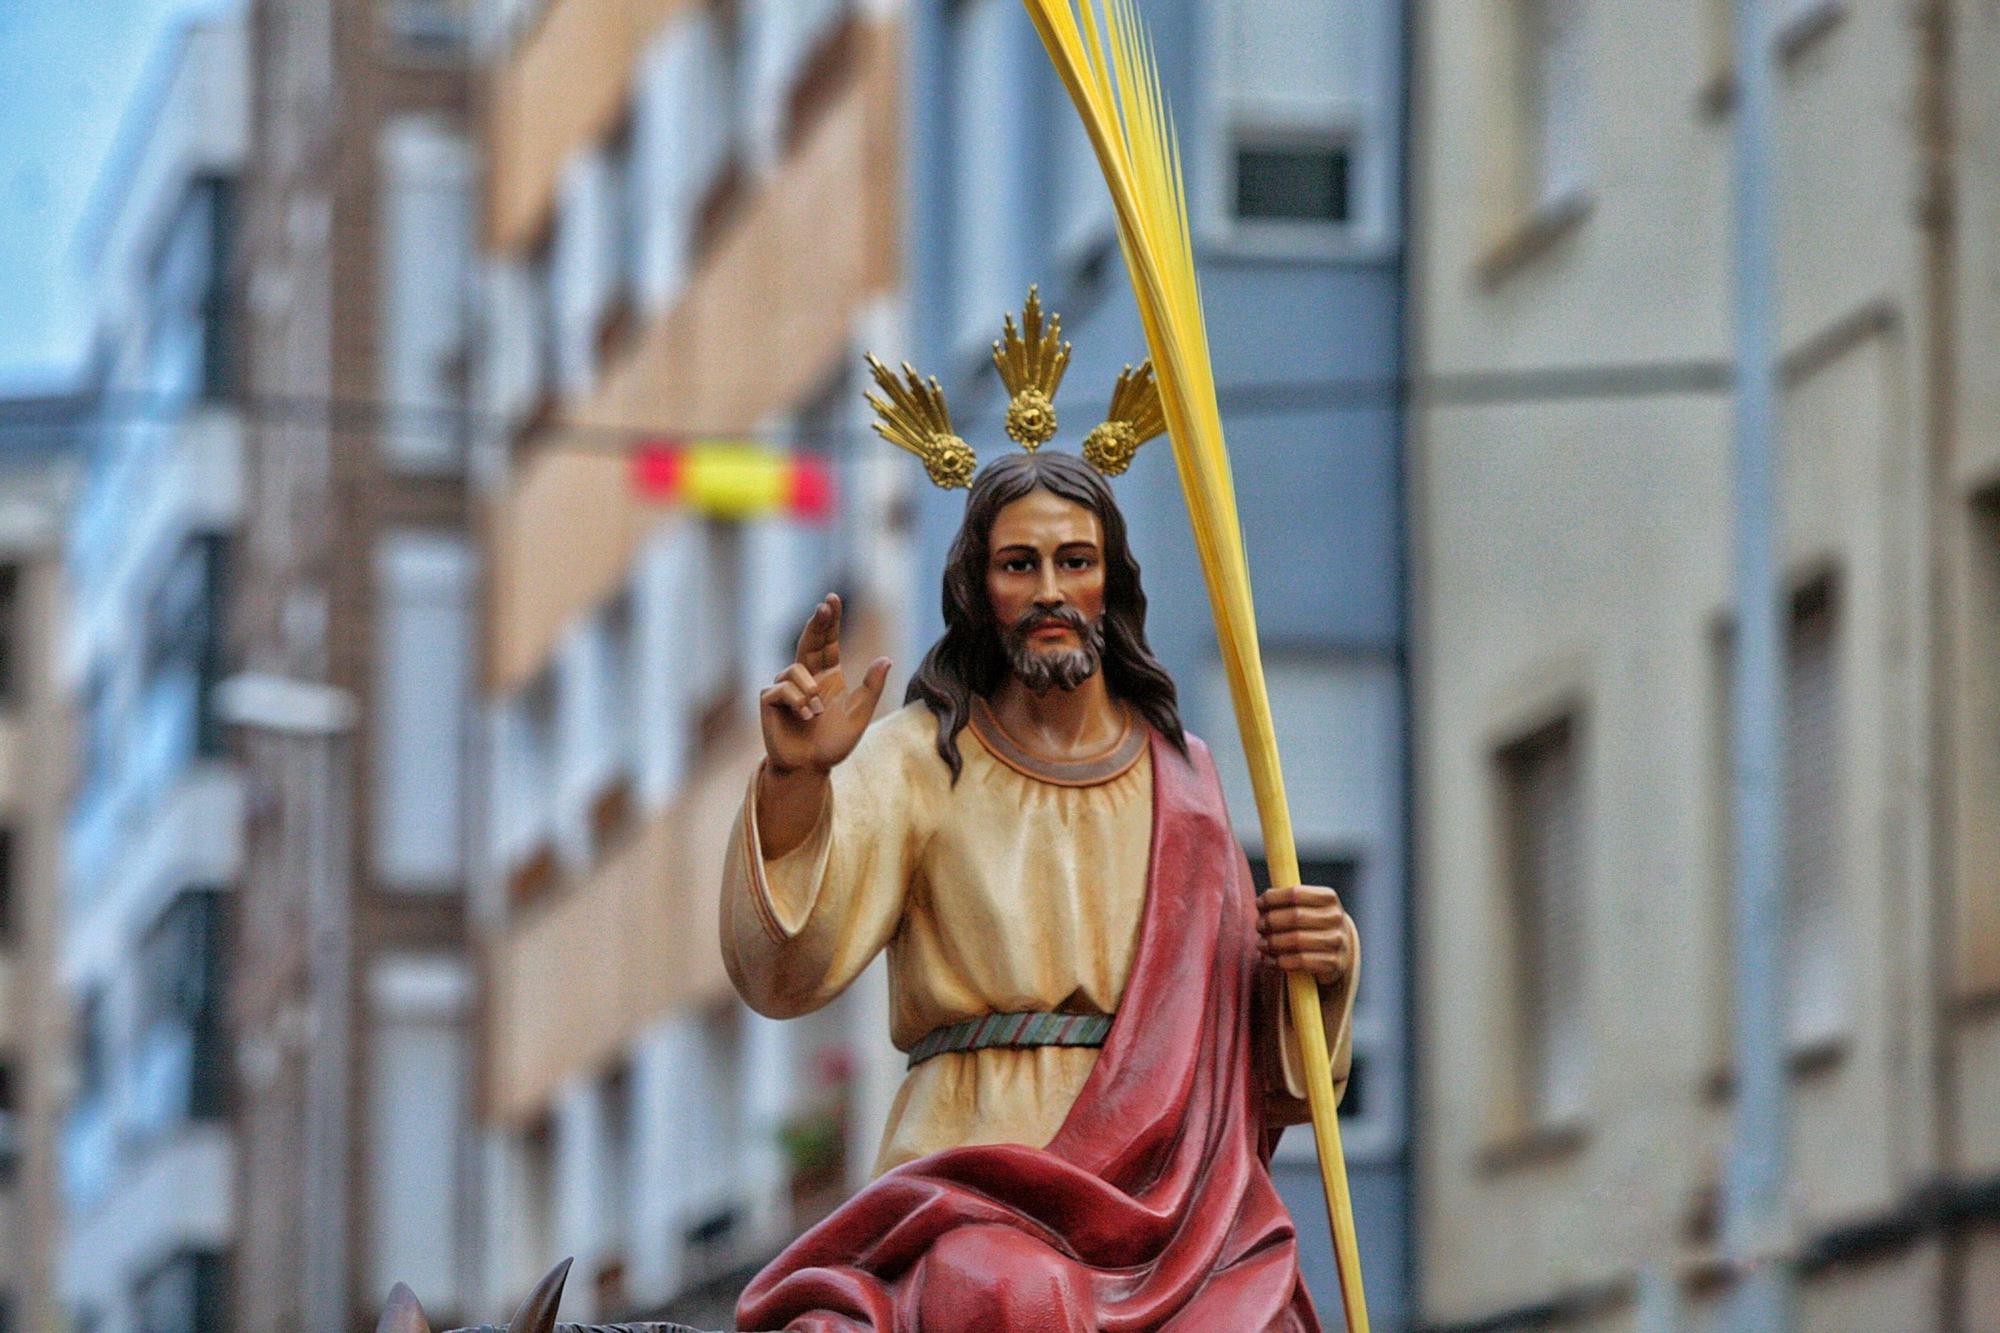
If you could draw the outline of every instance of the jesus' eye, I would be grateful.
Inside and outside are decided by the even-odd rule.
[[[1031,572],[1035,565],[1034,557],[1023,555],[1017,555],[1006,558],[1002,563],[1001,567],[1004,572],[1018,574]]]
[[[1074,572],[1086,571],[1096,565],[1093,557],[1087,554],[1073,554],[1062,558],[1061,565],[1066,570]]]

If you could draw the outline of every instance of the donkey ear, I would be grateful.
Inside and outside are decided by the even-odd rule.
[[[553,1333],[565,1282],[574,1259],[565,1259],[546,1275],[518,1309],[510,1326],[510,1333]]]
[[[415,1295],[408,1286],[398,1283],[391,1293],[375,1333],[431,1333],[427,1318]]]

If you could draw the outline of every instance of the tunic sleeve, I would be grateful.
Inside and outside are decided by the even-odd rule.
[[[874,726],[849,758],[833,770],[828,794],[813,831],[800,846],[773,860],[763,857],[756,819],[757,774],[753,776],[730,840],[721,898],[721,945],[728,974],[747,1005],[772,1018],[792,1017],[819,1009],[840,994],[887,944],[900,922],[933,801],[923,788],[926,777],[910,760],[909,721],[900,713]]]
[[[1310,1122],[1304,1067],[1286,993],[1286,977],[1268,968],[1258,987],[1262,1016],[1259,1029],[1269,1034],[1263,1056],[1266,1121],[1274,1127]],[[1341,985],[1320,987],[1322,1021],[1328,1044],[1332,1079],[1337,1101],[1344,1099],[1352,1061],[1352,1010],[1360,966],[1359,941],[1351,920],[1348,924],[1351,966]]]

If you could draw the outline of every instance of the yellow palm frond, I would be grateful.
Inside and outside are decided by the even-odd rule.
[[[1123,251],[1154,365],[1159,393],[1216,623],[1217,634],[1256,800],[1273,885],[1297,884],[1299,869],[1260,654],[1249,578],[1205,325],[1179,145],[1149,36],[1131,0],[1023,0],[1045,47],[1083,121],[1112,197]],[[1310,977],[1294,973],[1287,995],[1303,1054],[1349,1329],[1366,1333],[1367,1319],[1317,986]]]

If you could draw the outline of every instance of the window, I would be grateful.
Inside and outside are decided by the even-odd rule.
[[[174,403],[194,399],[215,400],[230,396],[236,385],[235,325],[230,283],[236,227],[235,186],[227,179],[210,177],[192,183],[151,270],[144,389]]]
[[[1343,0],[1231,0],[1221,5],[1213,196],[1225,239],[1262,248],[1323,250],[1351,242],[1389,243],[1393,202],[1396,79],[1386,72],[1396,68],[1399,35],[1388,7]]]
[[[18,847],[14,828],[0,823],[0,947],[10,946],[18,924],[16,920],[18,875],[16,863]]]
[[[1790,998],[1790,1035],[1796,1046],[1809,1047],[1839,1038],[1846,1025],[1844,977],[1848,966],[1844,921],[1841,826],[1841,702],[1837,608],[1833,584],[1821,580],[1794,600],[1787,646],[1784,728],[1784,834],[1788,953],[1793,962]]]
[[[79,1104],[95,1102],[106,1096],[110,1088],[111,1037],[109,1030],[109,1014],[104,988],[100,985],[86,992],[79,1003],[76,1027],[77,1048],[75,1101]]]
[[[1360,864],[1352,857],[1300,856],[1300,882],[1330,887],[1339,895],[1344,909],[1359,923],[1358,888],[1360,881]],[[1346,1089],[1338,1112],[1343,1119],[1359,1118],[1367,1113],[1364,1067],[1368,1062],[1367,1042],[1352,1039],[1352,1064]],[[1271,886],[1267,859],[1260,854],[1249,858],[1253,882],[1260,894]]]
[[[514,1139],[518,1206],[513,1231],[517,1238],[515,1253],[529,1256],[529,1263],[537,1270],[556,1244],[558,1198],[556,1136],[553,1118],[546,1111]]]
[[[453,408],[463,402],[468,384],[470,255],[474,253],[473,166],[464,138],[434,116],[410,115],[394,119],[382,130],[382,220],[387,276],[377,295],[381,303],[381,382],[390,417],[381,437],[381,448],[391,466],[412,471],[447,471],[457,466],[464,452]]]
[[[552,672],[546,668],[501,707],[497,796],[494,819],[497,860],[510,883],[510,901],[518,905],[532,900],[553,887],[557,872],[554,857],[555,702]]]
[[[87,1209],[107,1194],[120,1166],[117,1128],[111,1107],[115,1034],[104,986],[98,985],[85,992],[79,1001],[76,1026],[76,1084],[61,1131],[61,1174],[65,1198],[73,1209]]]
[[[403,56],[424,61],[454,60],[465,52],[470,33],[472,0],[391,0],[384,12],[389,35]]]
[[[549,0],[473,0],[468,17],[469,36],[480,52],[496,58],[525,37],[539,19]]]
[[[1512,1048],[1516,1058],[1514,1105],[1526,1127],[1537,1131],[1573,1123],[1583,1112],[1588,1049],[1588,1014],[1585,1006],[1586,920],[1585,882],[1587,846],[1580,718],[1563,715],[1502,749],[1498,755],[1506,896],[1502,911],[1514,931],[1510,1004],[1516,1021]]]
[[[369,1076],[364,1080],[367,1111],[365,1181],[369,1229],[365,1259],[372,1289],[385,1290],[396,1281],[408,1282],[441,1308],[462,1308],[465,1302],[459,1287],[460,1217],[469,1135],[469,1062],[466,1019],[471,1000],[471,979],[465,964],[449,956],[395,953],[378,955],[368,967],[367,996],[371,1034]]]
[[[135,1037],[132,1059],[131,1120],[139,1134],[156,1134],[188,1121],[217,1119],[226,1113],[227,1055],[223,1029],[225,1005],[222,894],[212,890],[191,890],[176,898],[138,944]]]
[[[562,331],[557,276],[552,236],[544,236],[527,258],[526,271],[529,334],[532,344],[534,403],[525,429],[531,432],[548,423],[562,391],[561,362]]]
[[[472,693],[474,561],[462,537],[411,529],[386,536],[377,555],[377,643],[371,760],[374,825],[371,839],[375,873],[389,886],[413,891],[457,888],[463,869],[465,731]]]
[[[18,702],[22,625],[22,582],[20,566],[11,564],[0,564],[0,705],[10,706]]]
[[[638,1216],[642,1164],[637,1159],[639,1126],[646,1109],[638,1105],[635,1079],[630,1065],[622,1061],[604,1076],[597,1091],[597,1111],[601,1119],[601,1138],[594,1165],[598,1173],[595,1193],[599,1203],[598,1262],[592,1280],[599,1310],[613,1311],[629,1308],[628,1257],[632,1249],[634,1219]]]
[[[600,329],[622,278],[619,263],[624,222],[618,194],[621,184],[608,151],[602,148],[573,159],[566,168],[553,226],[551,297],[555,329],[555,366],[559,393],[578,394],[589,391],[598,373]]]
[[[1349,148],[1344,144],[1252,145],[1239,142],[1235,150],[1236,217],[1249,220],[1346,223],[1351,215]]]
[[[747,601],[746,552],[742,526],[710,519],[701,522],[692,598],[697,609],[684,660],[697,710],[707,724],[731,716],[739,705],[746,667],[744,609]]]
[[[13,1184],[19,1164],[21,1150],[18,1097],[13,1064],[0,1058],[0,1189],[9,1188]]]
[[[691,524],[661,526],[648,539],[636,563],[632,585],[632,666],[630,731],[634,757],[636,801],[650,811],[666,806],[679,788],[691,758],[698,716],[692,707],[698,695],[682,663],[691,656],[700,658],[699,646],[690,655],[688,638],[699,596],[694,582],[698,569],[700,528]]]
[[[1962,536],[1967,584],[1958,631],[1957,693],[1950,701],[1959,742],[1952,748],[1956,782],[1954,800],[1957,919],[1956,923],[1955,994],[1963,1001],[1984,1001],[2000,994],[2000,489],[1977,496]]]
[[[1844,856],[1842,832],[1842,705],[1838,587],[1829,576],[1810,583],[1792,598],[1785,644],[1785,698],[1781,737],[1783,785],[1782,836],[1787,941],[1789,1038],[1796,1053],[1809,1055],[1842,1038],[1847,1028]],[[1734,859],[1733,684],[1735,653],[1733,626],[1725,626],[1718,636],[1716,786],[1715,808],[1717,880],[1724,890],[1716,904],[1720,993],[1726,997],[1733,982]],[[1726,1002],[1717,1016],[1717,1051],[1726,1058],[1733,1036]]]
[[[1584,197],[1589,185],[1586,33],[1582,0],[1501,0],[1513,11],[1513,104],[1514,141],[1510,155],[1515,176],[1513,205],[1519,218],[1543,219],[1566,212]]]
[[[142,668],[148,694],[163,705],[171,698],[172,725],[179,740],[173,748],[176,757],[219,755],[223,746],[222,730],[214,706],[214,693],[221,677],[222,619],[226,599],[224,537],[202,534],[186,539],[145,607]]]
[[[697,257],[706,253],[735,215],[748,192],[747,168],[750,82],[745,71],[746,26],[737,0],[710,0],[700,32],[701,47],[700,106],[697,131],[691,138],[699,167],[698,186],[690,219],[690,253]]]
[[[558,717],[558,788],[565,845],[579,866],[589,865],[629,828],[631,783],[633,769],[632,604],[629,592],[623,590],[592,617],[576,626],[562,646],[556,666]]]
[[[202,1252],[177,1255],[137,1283],[133,1293],[135,1333],[209,1333],[229,1326],[225,1305],[224,1266],[221,1256]]]
[[[793,47],[792,77],[785,95],[785,152],[793,151],[808,138],[822,117],[859,70],[862,52],[857,0],[809,0],[797,8],[792,35]]]
[[[603,150],[605,178],[604,222],[600,229],[606,292],[596,331],[600,353],[608,352],[629,326],[636,295],[641,288],[647,215],[637,158],[637,135],[631,117],[622,122]]]

